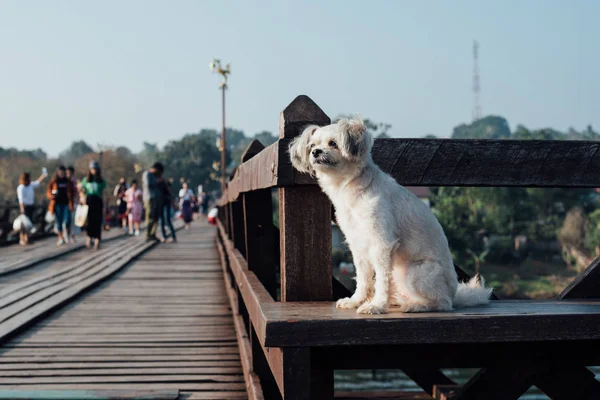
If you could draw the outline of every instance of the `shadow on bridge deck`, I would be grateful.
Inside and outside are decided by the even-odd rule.
[[[77,391],[123,391],[120,398],[178,398],[193,399],[239,399],[247,397],[233,322],[214,239],[216,230],[198,222],[190,232],[180,231],[177,243],[157,245],[104,283],[33,325],[23,333],[4,343],[0,348],[0,399],[12,390],[43,391],[64,390],[76,395]]]

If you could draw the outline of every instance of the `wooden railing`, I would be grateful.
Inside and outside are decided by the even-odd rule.
[[[290,142],[308,124],[324,125],[330,123],[329,117],[307,96],[299,96],[280,115],[279,141],[265,148],[256,140],[249,146],[219,203],[219,249],[234,312],[239,315],[238,334],[250,398],[333,399],[333,369],[400,368],[425,391],[436,398],[516,398],[534,383],[553,398],[579,391],[580,395],[600,394],[599,384],[584,365],[600,365],[600,357],[587,350],[588,346],[600,344],[600,306],[595,302],[515,302],[497,301],[479,311],[420,314],[391,313],[381,316],[362,316],[350,311],[336,310],[332,300],[347,293],[332,279],[331,238],[332,205],[311,177],[296,171],[291,165],[287,151]],[[539,187],[600,187],[600,142],[575,141],[448,140],[426,139],[376,139],[372,154],[374,161],[401,184],[413,186],[516,186]],[[600,261],[596,261],[562,293],[561,299],[600,298]],[[484,367],[464,388],[457,386],[438,369],[444,367]],[[273,223],[274,210],[279,216],[279,229]],[[272,200],[275,190],[279,200],[276,211]],[[566,389],[565,379],[578,383]],[[568,374],[564,373],[564,360],[569,362]],[[460,269],[459,278],[468,277]]]

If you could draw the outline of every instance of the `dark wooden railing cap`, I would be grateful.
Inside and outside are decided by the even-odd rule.
[[[299,135],[303,127],[313,124],[321,126],[327,125],[331,123],[330,119],[316,103],[306,95],[299,95],[280,113],[279,138],[292,138]]]

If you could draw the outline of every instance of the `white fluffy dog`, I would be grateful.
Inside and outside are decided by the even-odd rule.
[[[413,194],[380,169],[372,160],[371,153],[373,138],[360,119],[342,119],[338,123],[323,127],[309,126],[290,145],[289,150],[293,166],[300,171],[313,174],[324,192],[329,196],[335,208],[337,221],[345,236],[353,256],[357,274],[357,289],[352,297],[341,299],[337,302],[337,308],[357,308],[358,313],[380,314],[386,312],[390,304],[399,306],[402,312],[418,312],[450,310],[454,307],[474,306],[488,303],[492,289],[484,287],[484,280],[477,276],[466,283],[458,283],[446,236],[440,224],[426,205]]]

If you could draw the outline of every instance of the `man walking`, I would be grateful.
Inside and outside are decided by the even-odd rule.
[[[158,227],[158,223],[162,209],[162,194],[159,182],[162,178],[164,167],[160,162],[155,162],[152,167],[143,173],[143,196],[146,219],[146,229],[147,233],[146,238],[147,241],[157,240],[156,233]]]

